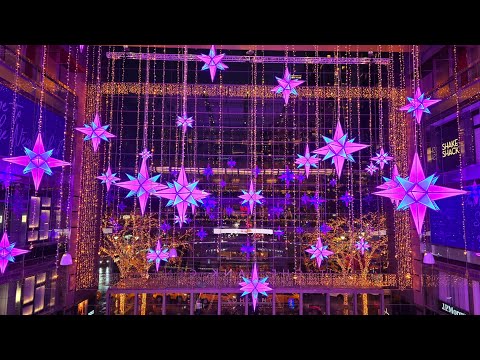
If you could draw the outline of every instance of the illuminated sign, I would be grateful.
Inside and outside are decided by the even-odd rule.
[[[442,143],[442,156],[443,158],[459,154],[459,149],[458,138],[444,143]]]
[[[460,310],[451,305],[447,304],[443,302],[440,302],[441,306],[441,310],[453,315],[467,315],[466,312]]]

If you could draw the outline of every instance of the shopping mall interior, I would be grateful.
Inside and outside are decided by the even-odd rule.
[[[339,315],[480,315],[480,57],[480,45],[228,45],[0,45],[0,315],[230,315]]]

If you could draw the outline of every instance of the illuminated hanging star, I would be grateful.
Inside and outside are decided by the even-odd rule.
[[[216,55],[216,50],[215,45],[212,45],[208,55],[200,54],[202,55],[197,55],[197,58],[205,63],[201,69],[201,70],[205,70],[209,69],[212,83],[214,80],[217,69],[222,70],[228,69],[227,65],[221,62],[225,54],[220,54]]]
[[[415,93],[414,98],[406,97],[410,104],[404,106],[399,109],[402,111],[407,111],[407,113],[413,113],[413,118],[415,118],[418,124],[420,124],[423,113],[432,114],[428,108],[430,106],[441,101],[438,99],[430,100],[430,98],[425,98],[419,87],[417,87]]]
[[[204,170],[204,175],[206,176],[207,180],[212,176],[213,176],[213,170],[210,165],[211,164],[207,164],[207,166]]]
[[[231,216],[233,213],[233,208],[231,207],[226,207],[225,210],[227,216]]]
[[[303,194],[305,195],[302,195],[301,200],[302,204],[306,205],[307,204],[310,202],[310,198],[307,194]]]
[[[158,272],[161,261],[163,261],[167,262],[170,255],[168,247],[162,250],[162,245],[159,239],[157,243],[157,244],[155,249],[149,249],[148,251],[147,258],[148,262],[155,262],[156,270]]]
[[[477,185],[475,179],[473,183],[473,184],[465,188],[470,191],[468,195],[470,200],[473,201],[474,205],[477,205],[479,200],[480,194],[480,187],[478,186]]]
[[[269,213],[272,213],[274,216],[275,217],[279,218],[284,211],[285,210],[281,207],[277,206],[273,206],[272,208],[271,206]]]
[[[391,160],[393,160],[393,157],[388,155],[388,152],[384,152],[384,150],[382,146],[379,153],[376,153],[376,156],[375,156],[370,159],[376,161],[376,164],[379,165],[381,170],[383,170],[385,164],[386,165]]]
[[[167,232],[171,229],[171,226],[167,223],[169,222],[163,222],[160,227],[161,230],[166,233]]]
[[[460,190],[434,185],[438,178],[435,174],[431,175],[426,178],[417,153],[415,153],[411,169],[409,179],[397,176],[400,186],[387,189],[373,193],[376,195],[390,198],[396,200],[401,200],[397,210],[405,209],[409,207],[413,217],[418,234],[420,235],[422,230],[425,215],[427,207],[437,211],[440,209],[434,201],[437,200],[459,195],[466,194],[466,191]]]
[[[400,186],[400,184],[397,178],[399,174],[398,169],[396,164],[395,164],[392,170],[392,174],[391,179],[384,177],[383,178],[385,182],[377,187],[377,188],[382,189],[388,189]],[[392,203],[394,203],[397,207],[400,201],[400,200],[391,199]]]
[[[30,252],[27,250],[19,249],[15,248],[15,243],[10,243],[8,239],[7,233],[5,232],[2,237],[0,244],[0,271],[3,275],[9,262],[14,262],[16,256],[24,254]]]
[[[295,177],[299,183],[300,184],[304,183],[303,182],[306,178],[306,176],[302,174],[296,174]]]
[[[341,177],[344,161],[347,160],[353,162],[355,162],[351,154],[369,146],[364,144],[354,143],[354,139],[347,140],[348,134],[344,134],[344,133],[339,120],[337,124],[333,139],[323,136],[323,138],[327,145],[321,148],[314,150],[313,153],[324,155],[323,161],[331,158],[332,163],[335,164],[336,172],[339,178]]]
[[[175,215],[174,218],[174,224],[179,224],[179,225],[181,228],[183,223],[187,224],[189,221],[189,220],[185,215],[185,219],[184,217],[183,222],[179,216]]]
[[[288,188],[289,186],[291,184],[289,183],[294,181],[295,177],[294,173],[290,170],[288,166],[287,166],[285,171],[279,176],[279,179],[285,182],[287,186]]]
[[[320,237],[318,237],[315,245],[311,245],[311,248],[306,250],[306,252],[310,253],[311,255],[310,259],[316,259],[317,265],[320,268],[323,260],[329,258],[327,257],[335,253],[331,252],[333,251],[327,250],[328,245],[323,245]]]
[[[168,199],[167,206],[176,206],[178,214],[179,220],[178,222],[181,228],[185,220],[186,211],[188,206],[192,206],[192,214],[195,210],[195,207],[199,207],[199,203],[203,204],[202,200],[211,194],[197,188],[198,180],[191,183],[188,182],[184,167],[182,166],[177,180],[172,183],[167,182],[168,187],[161,189],[155,193],[156,196]]]
[[[316,208],[314,209],[318,209],[321,204],[326,202],[326,200],[324,198],[320,197],[318,193],[314,193],[316,194],[309,200],[311,204]]]
[[[51,157],[53,150],[45,151],[41,135],[39,133],[38,135],[32,151],[24,146],[24,150],[27,156],[20,156],[8,158],[4,158],[3,160],[11,163],[20,165],[25,167],[23,170],[23,175],[31,172],[34,183],[35,190],[38,191],[44,172],[48,175],[52,175],[52,170],[50,168],[70,165],[70,163],[60,160]]]
[[[378,170],[378,166],[377,168],[371,161],[369,165],[365,168],[366,172],[367,172],[371,175],[372,175]]]
[[[145,148],[144,148],[142,152],[137,155],[139,155],[143,158],[141,159],[147,159],[151,157],[152,157],[152,153]]]
[[[321,160],[316,156],[318,155],[310,155],[308,144],[306,146],[305,154],[304,156],[297,154],[298,158],[299,159],[296,159],[295,163],[298,164],[298,168],[302,167],[303,165],[305,168],[305,172],[307,180],[308,179],[310,168],[311,166],[315,168],[317,168],[317,163]]]
[[[142,161],[141,166],[136,178],[128,174],[126,176],[130,179],[127,181],[116,183],[114,185],[130,190],[126,197],[128,198],[135,195],[139,199],[140,209],[143,217],[145,210],[147,201],[150,195],[156,194],[156,191],[167,187],[162,184],[155,182],[160,178],[160,174],[150,177],[149,172],[147,166],[147,159],[143,157]]]
[[[102,175],[96,178],[103,181],[100,183],[104,184],[105,183],[107,188],[107,192],[109,191],[111,184],[115,184],[116,182],[120,180],[120,178],[116,177],[116,173],[113,173],[112,175],[111,169],[110,165],[105,173],[102,173]]]
[[[211,197],[207,197],[203,202],[203,205],[208,213],[216,207],[216,202],[214,197],[213,196],[209,196]]]
[[[192,128],[192,125],[194,121],[195,120],[191,118],[193,117],[189,117],[185,114],[182,115],[184,116],[177,116],[177,120],[176,123],[177,127],[182,127],[183,132],[186,132],[188,127]]]
[[[350,195],[348,191],[346,191],[345,194],[340,197],[340,200],[344,202],[346,207],[348,207],[351,202],[353,202],[354,199],[353,196]]]
[[[336,179],[331,179],[329,183],[330,186],[335,187],[337,183]]]
[[[203,227],[202,226],[198,232],[197,231],[197,236],[202,240],[207,236],[207,232],[205,231]]]
[[[284,231],[280,229],[280,225],[277,230],[274,231],[274,233],[277,238],[277,240],[281,240],[279,239],[284,235]]]
[[[237,196],[242,199],[243,199],[242,205],[248,202],[249,203],[249,207],[250,213],[253,213],[253,208],[255,204],[256,203],[261,204],[260,200],[264,198],[264,196],[260,195],[260,194],[262,190],[257,191],[256,192],[253,184],[253,180],[251,180],[250,187],[248,191],[242,189],[243,195]]]
[[[332,230],[332,229],[333,228],[328,225],[324,223],[320,226],[319,230],[321,230],[319,231],[325,234]]]
[[[219,183],[220,187],[223,188],[227,185],[226,184],[225,180],[221,179]]]
[[[261,169],[257,166],[253,169],[252,170],[252,175],[255,177],[257,177],[261,171]]]
[[[252,274],[250,279],[243,277],[243,282],[238,283],[241,287],[240,290],[243,291],[242,297],[250,293],[252,294],[253,309],[255,312],[258,296],[259,293],[265,296],[269,295],[265,292],[273,290],[266,281],[269,278],[267,277],[262,278],[264,279],[258,280],[257,265],[258,264],[254,263]]]
[[[240,251],[246,254],[246,257],[248,261],[250,257],[250,253],[254,253],[254,247],[252,244],[251,246],[248,240],[247,243],[243,245],[242,246],[240,250],[242,250]]]
[[[77,127],[76,130],[86,134],[84,141],[92,140],[92,144],[93,146],[94,152],[97,152],[99,144],[100,144],[101,140],[108,141],[109,138],[114,138],[116,136],[108,132],[109,125],[102,125],[98,114],[96,114],[93,122],[90,123],[90,125],[86,124],[82,127]]]
[[[230,158],[227,163],[227,164],[230,168],[234,168],[236,166],[236,162],[237,161],[233,160],[233,158]]]
[[[270,90],[278,94],[282,93],[285,103],[285,105],[288,104],[290,94],[299,95],[294,88],[305,82],[304,80],[292,80],[287,66],[285,69],[283,78],[275,77],[279,85]]]
[[[360,240],[355,243],[355,246],[358,251],[360,251],[361,255],[363,256],[365,252],[365,251],[369,250],[371,246],[369,244],[363,237],[360,237]]]

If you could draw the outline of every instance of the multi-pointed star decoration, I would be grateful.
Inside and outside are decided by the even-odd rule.
[[[242,252],[246,254],[246,259],[249,260],[250,256],[251,255],[249,254],[254,252],[254,246],[249,244],[251,243],[248,240],[247,243],[242,245],[241,250],[240,248],[241,252]]]
[[[166,221],[162,223],[160,227],[161,230],[166,233],[167,232],[171,229],[171,227],[168,223],[168,221],[167,223]]]
[[[325,234],[332,230],[332,227],[331,227],[325,223],[324,223],[320,226],[319,230],[324,234]]]
[[[141,159],[147,159],[153,156],[152,155],[152,154],[148,149],[144,148],[142,152],[137,155],[139,155],[143,158]]]
[[[277,206],[272,206],[269,211],[269,213],[273,214],[274,217],[278,218],[282,215],[284,211],[283,207]]]
[[[184,167],[182,166],[177,180],[172,183],[167,182],[168,187],[161,189],[155,193],[156,196],[168,199],[167,206],[176,206],[179,219],[178,221],[180,228],[185,221],[185,217],[188,206],[192,206],[192,213],[194,212],[196,207],[203,203],[202,200],[203,199],[210,195],[210,193],[197,189],[198,181],[191,183],[188,182]]]
[[[243,192],[243,195],[237,196],[242,199],[243,199],[242,205],[248,202],[249,206],[250,214],[252,214],[255,203],[260,204],[261,204],[261,201],[259,201],[265,197],[259,194],[263,191],[262,190],[256,191],[253,182],[253,180],[251,180],[250,185],[250,187],[248,191],[244,190],[240,190]]]
[[[211,197],[208,197],[203,201],[203,205],[208,213],[216,207],[217,202],[216,202],[214,197],[213,196],[209,196]]]
[[[285,103],[285,105],[288,104],[290,94],[299,95],[295,89],[295,88],[305,82],[304,80],[297,80],[291,79],[291,75],[289,71],[287,66],[285,69],[283,78],[275,77],[279,85],[270,90],[278,94],[282,93]]]
[[[430,106],[441,101],[442,100],[436,99],[431,100],[430,98],[425,98],[425,94],[421,92],[420,88],[417,87],[413,98],[407,97],[409,104],[404,106],[399,109],[402,111],[407,111],[407,113],[411,113],[416,120],[418,124],[420,124],[423,113],[432,114],[428,108]]]
[[[400,184],[397,178],[399,175],[398,168],[396,164],[393,166],[391,179],[386,177],[383,177],[383,178],[385,182],[377,187],[377,188],[382,189],[388,189],[400,186]],[[391,199],[392,203],[394,203],[397,207],[400,201],[400,200]]]
[[[337,183],[336,179],[332,179],[329,181],[329,185],[333,187],[335,187]]]
[[[183,223],[188,224],[190,221],[190,219],[189,219],[185,216],[182,222],[182,219],[177,215],[175,215],[174,218],[174,224],[179,224],[179,225],[181,228]]]
[[[161,261],[167,262],[169,257],[170,257],[169,249],[167,248],[162,249],[162,245],[160,241],[158,239],[157,244],[155,249],[149,249],[148,251],[147,258],[148,262],[155,262],[156,270],[158,272]]]
[[[317,265],[319,267],[321,267],[322,261],[327,258],[331,255],[335,253],[331,252],[333,251],[327,250],[328,245],[323,245],[320,237],[318,237],[315,245],[311,245],[310,248],[305,251],[311,254],[310,260],[311,259],[316,259]]]
[[[325,136],[323,138],[327,145],[321,148],[314,150],[313,153],[317,154],[324,155],[323,161],[330,159],[335,166],[336,172],[339,178],[341,177],[344,161],[347,160],[353,162],[355,162],[351,154],[369,146],[364,144],[354,143],[354,139],[347,140],[348,134],[344,134],[344,133],[339,120],[338,120],[333,139]]]
[[[301,198],[300,199],[302,203],[302,204],[307,205],[309,202],[310,204],[310,198],[307,194],[303,194]]]
[[[120,178],[116,177],[116,173],[113,173],[112,175],[111,169],[110,165],[105,173],[102,173],[102,175],[96,178],[103,181],[100,183],[104,184],[105,182],[107,189],[107,193],[110,189],[111,184],[115,184],[116,182],[120,180]]]
[[[25,154],[27,155],[8,158],[3,158],[4,161],[23,166],[26,166],[23,170],[23,174],[31,173],[36,191],[38,191],[44,172],[48,175],[52,175],[52,169],[50,168],[70,165],[70,163],[60,160],[51,157],[54,149],[45,151],[42,139],[41,134],[38,134],[32,151],[24,146]]]
[[[378,169],[377,165],[376,167],[372,162],[370,162],[370,166],[369,164],[365,169],[366,173],[367,172],[371,175],[373,175]]]
[[[350,195],[348,191],[346,191],[345,194],[340,197],[340,200],[344,202],[346,207],[348,207],[351,202],[353,202],[354,199],[353,196]]]
[[[355,243],[355,245],[356,249],[360,252],[362,256],[364,255],[365,251],[369,250],[371,247],[367,241],[362,237],[360,237],[360,240]]]
[[[207,236],[207,232],[205,231],[203,227],[201,227],[199,231],[197,233],[197,237],[199,237],[201,241],[202,240]]]
[[[298,163],[298,168],[302,167],[303,165],[305,168],[305,172],[307,180],[308,179],[310,168],[311,167],[317,168],[317,165],[320,160],[317,156],[318,155],[311,155],[309,150],[308,143],[306,146],[305,155],[303,156],[299,154],[297,154],[297,158],[295,162],[297,165]]]
[[[472,201],[474,205],[477,205],[479,201],[480,195],[480,188],[477,184],[475,180],[474,180],[473,184],[469,186],[466,187],[466,188],[469,192],[468,196],[471,201]]]
[[[99,144],[100,144],[101,140],[108,141],[109,138],[114,138],[116,136],[107,131],[110,125],[102,125],[99,117],[98,112],[95,116],[94,121],[90,123],[90,125],[86,124],[82,127],[77,127],[76,130],[81,132],[85,134],[84,141],[92,140],[92,144],[93,146],[94,152],[97,152]]]
[[[210,177],[213,176],[214,172],[213,174],[213,170],[210,165],[211,164],[207,164],[207,166],[204,170],[204,174],[206,177],[208,181]]]
[[[314,193],[316,194],[311,198],[310,198],[309,202],[314,206],[316,210],[320,207],[319,206],[326,202],[326,200],[320,196],[319,195],[318,193]]]
[[[192,123],[193,125],[194,119],[191,117],[189,117],[185,114],[181,115],[183,116],[177,116],[177,120],[176,123],[177,127],[182,127],[183,132],[186,132],[188,127],[192,128]]]
[[[460,190],[434,185],[438,178],[434,174],[426,177],[422,168],[418,154],[415,153],[411,169],[409,178],[403,178],[397,175],[397,179],[400,185],[374,193],[376,195],[390,198],[394,200],[401,200],[397,210],[409,208],[412,214],[418,234],[421,235],[425,215],[427,207],[437,211],[440,209],[434,201],[467,193],[466,191]]]
[[[255,178],[256,177],[260,174],[261,170],[257,165],[253,170],[252,168],[252,174]]]
[[[282,230],[281,229],[279,225],[278,228],[278,229],[274,231],[274,234],[277,238],[277,240],[281,240],[279,239],[284,235],[284,231]]]
[[[253,310],[255,311],[258,297],[259,293],[265,296],[269,295],[265,292],[273,290],[266,281],[269,277],[265,277],[259,281],[257,269],[257,265],[258,264],[254,263],[252,274],[250,279],[243,277],[243,282],[238,283],[241,287],[240,290],[244,292],[241,295],[242,297],[246,295],[251,293],[252,295]]]
[[[197,58],[205,63],[201,70],[205,70],[209,69],[212,83],[214,80],[217,69],[222,70],[228,69],[228,66],[221,61],[226,54],[220,54],[216,55],[216,50],[215,45],[212,45],[208,55],[200,54],[202,55],[197,55]]]
[[[140,208],[142,216],[143,216],[146,208],[146,204],[149,196],[155,194],[157,190],[167,187],[165,185],[155,182],[160,178],[160,174],[150,177],[149,172],[147,166],[147,158],[143,158],[142,161],[141,166],[136,178],[128,174],[126,176],[130,179],[127,181],[116,183],[114,185],[130,190],[126,197],[127,198],[135,195],[139,199]]]
[[[287,166],[285,171],[279,176],[279,179],[285,182],[287,186],[289,188],[290,182],[293,182],[295,178],[295,174],[290,170],[288,166]]]
[[[5,232],[2,237],[0,244],[0,271],[3,275],[9,262],[14,262],[16,256],[24,254],[29,252],[29,250],[26,250],[15,248],[15,243],[10,243],[8,239],[7,233]]]
[[[227,166],[228,164],[229,168],[234,168],[236,166],[236,162],[237,161],[233,160],[233,158],[230,158],[227,162]]]
[[[387,151],[386,153],[383,148],[382,146],[379,153],[376,152],[376,156],[375,156],[370,159],[376,161],[376,164],[379,165],[381,170],[383,170],[384,166],[384,165],[388,165],[388,162],[392,160],[393,160],[393,156],[390,156]]]

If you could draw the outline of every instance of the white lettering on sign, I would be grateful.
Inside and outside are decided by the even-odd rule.
[[[456,309],[452,306],[445,303],[442,303],[442,310],[453,315],[466,315],[465,313]]]
[[[442,144],[442,156],[443,158],[459,154],[459,148],[458,139],[455,139]]]

